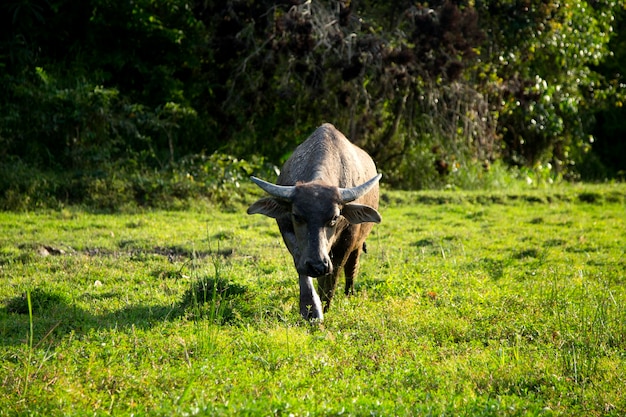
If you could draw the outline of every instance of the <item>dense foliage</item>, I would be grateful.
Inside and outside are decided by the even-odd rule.
[[[31,0],[2,3],[0,15],[0,144],[1,168],[13,179],[0,182],[0,192],[20,194],[35,186],[31,179],[51,170],[61,185],[46,190],[60,200],[82,200],[73,183],[88,189],[96,179],[110,182],[112,174],[135,172],[184,175],[180,160],[206,160],[213,153],[232,155],[232,161],[256,159],[242,174],[265,167],[264,160],[279,165],[293,147],[324,121],[331,121],[374,156],[390,185],[412,189],[459,183],[459,174],[489,169],[498,160],[512,166],[546,170],[553,177],[615,178],[624,175],[623,153],[625,48],[624,7],[619,1],[533,0],[389,2],[337,0],[319,1],[273,1],[109,0]],[[17,173],[26,172],[27,180],[16,179]]]

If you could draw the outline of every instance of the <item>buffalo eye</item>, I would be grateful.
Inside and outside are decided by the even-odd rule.
[[[339,219],[339,215],[335,215],[332,219],[327,222],[327,226],[330,227],[335,227]]]

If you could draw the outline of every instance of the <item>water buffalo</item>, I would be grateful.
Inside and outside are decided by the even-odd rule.
[[[381,178],[371,157],[364,151],[353,144],[332,125],[327,123],[317,128],[309,138],[298,146],[284,165],[275,185],[254,177],[250,178],[271,196],[255,201],[247,210],[247,214],[261,214],[275,218],[284,241],[293,258],[299,276],[300,296],[300,313],[306,319],[323,319],[323,313],[327,311],[334,294],[340,269],[344,268],[346,296],[353,292],[354,278],[358,271],[359,257],[365,246],[365,241],[374,223],[381,223],[381,217],[377,210],[379,197],[378,183]],[[313,285],[313,278],[317,278],[319,297]]]

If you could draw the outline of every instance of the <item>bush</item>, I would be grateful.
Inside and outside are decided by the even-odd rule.
[[[249,171],[244,164],[260,154],[277,165],[285,161],[292,150],[322,122],[332,122],[353,141],[371,154],[390,185],[403,188],[476,187],[486,175],[484,169],[500,159],[519,170],[550,166],[553,174],[567,179],[623,177],[623,133],[625,8],[617,0],[577,1],[502,0],[467,2],[436,0],[431,2],[267,1],[190,2],[186,0],[97,0],[86,2],[51,0],[35,4],[12,2],[0,8],[0,94],[7,99],[0,102],[0,161],[22,160],[22,169],[48,173],[39,180],[28,178],[3,187],[4,202],[12,208],[40,204],[30,199],[110,203],[116,207],[134,202],[151,205],[196,194],[202,182],[211,198],[221,203],[230,199],[229,187],[237,188],[239,172]],[[596,116],[602,126],[592,129]],[[199,172],[187,172],[188,163]],[[232,157],[216,156],[226,150]]]
[[[240,205],[245,200],[250,188],[248,177],[252,174],[270,178],[276,175],[277,168],[265,162],[263,158],[257,157],[247,161],[223,154],[216,153],[210,155],[200,154],[187,157],[179,163],[159,169],[137,164],[136,160],[102,165],[98,171],[85,172],[81,171],[68,172],[62,175],[54,171],[42,171],[15,159],[8,163],[0,163],[0,210],[24,211],[39,208],[60,208],[66,205],[80,204],[92,210],[111,212],[136,209],[140,207],[177,209],[202,202],[228,208]]]

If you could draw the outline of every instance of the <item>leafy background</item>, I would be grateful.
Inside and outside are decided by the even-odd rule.
[[[62,0],[16,0],[0,5],[0,173],[0,199],[5,210],[80,203],[107,209],[131,204],[175,206],[188,197],[231,198],[240,179],[254,173],[271,177],[293,148],[323,122],[330,121],[375,158],[389,186],[407,189],[451,187],[474,188],[504,182],[502,175],[554,181],[624,179],[624,132],[625,7],[620,1],[530,0],[399,2],[355,1],[280,1],[96,0],[77,2]]]

